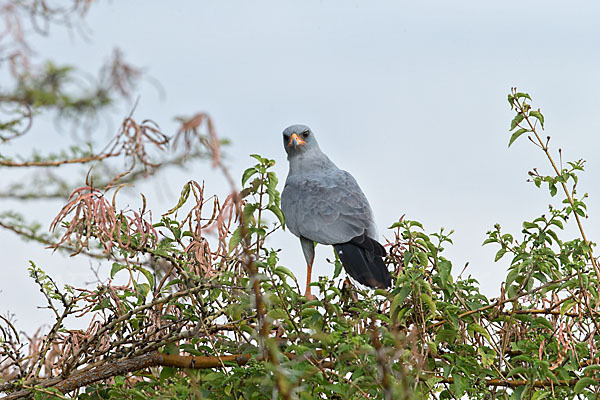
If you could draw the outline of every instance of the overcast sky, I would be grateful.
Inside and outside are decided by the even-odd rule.
[[[94,3],[86,19],[91,32],[89,43],[58,30],[48,38],[34,40],[40,56],[93,72],[119,46],[130,63],[140,66],[161,84],[167,96],[163,99],[149,82],[140,86],[136,119],[152,118],[169,134],[176,128],[172,117],[203,111],[211,114],[220,136],[233,140],[227,151],[234,176],[253,163],[248,155],[255,152],[276,160],[281,189],[288,169],[280,133],[289,124],[302,123],[311,126],[323,150],[339,167],[352,172],[370,201],[382,236],[392,237],[386,228],[401,216],[421,221],[430,233],[442,227],[455,230],[454,244],[447,252],[457,274],[468,260],[468,272],[478,279],[485,293],[495,297],[509,261],[493,263],[496,246],[481,247],[486,232],[496,223],[519,236],[522,221],[546,212],[550,196],[526,182],[528,169],[550,172],[542,153],[524,138],[508,149],[508,128],[512,115],[505,97],[513,85],[530,94],[546,116],[546,134],[551,135],[554,148],[562,147],[564,160],[587,159],[587,170],[581,178],[580,193],[589,192],[589,218],[584,224],[592,241],[598,236],[600,192],[596,183],[600,176],[599,148],[600,108],[599,6],[598,2],[520,1],[488,2],[460,1],[210,1],[164,2],[140,1]],[[31,331],[42,320],[51,320],[46,310],[34,311],[43,302],[26,271],[30,258],[64,282],[92,280],[87,260],[71,260],[20,241],[11,233],[0,232],[6,256],[0,294],[0,313],[16,312],[20,327]],[[158,216],[174,204],[182,185],[190,179],[205,180],[208,192],[226,193],[226,185],[206,164],[191,171],[163,173],[154,184],[131,189],[130,195],[144,190]],[[272,238],[271,247],[283,249],[280,263],[294,270],[302,283],[306,269],[299,242],[290,232],[280,232]],[[324,258],[332,256],[332,249],[319,245],[313,277],[333,273]],[[51,146],[60,142],[39,128],[22,148]],[[46,207],[28,211],[34,216],[57,214],[60,202],[48,202]],[[5,200],[1,209],[22,206]],[[127,106],[115,114],[120,118],[129,112]],[[138,197],[131,196],[132,206],[138,207]]]

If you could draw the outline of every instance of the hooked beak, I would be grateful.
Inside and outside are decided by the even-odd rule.
[[[306,142],[295,133],[293,133],[290,138],[288,145],[288,147],[291,146],[295,147],[293,148],[295,149],[300,145],[304,145]]]

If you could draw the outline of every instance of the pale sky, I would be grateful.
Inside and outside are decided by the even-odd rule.
[[[152,118],[169,134],[176,128],[173,117],[202,111],[211,114],[220,136],[233,140],[227,151],[234,177],[253,162],[247,155],[255,152],[276,160],[281,190],[288,170],[280,132],[287,126],[299,122],[311,126],[324,152],[341,168],[352,172],[370,201],[382,236],[392,237],[386,228],[402,215],[422,222],[430,233],[442,227],[455,230],[454,245],[447,250],[455,276],[469,260],[468,272],[478,279],[485,294],[496,296],[509,259],[494,263],[495,246],[481,247],[486,232],[497,222],[519,238],[522,221],[544,214],[551,199],[547,193],[526,182],[528,170],[551,171],[542,153],[524,138],[508,149],[508,129],[512,115],[505,97],[513,85],[530,93],[546,117],[546,134],[551,135],[554,150],[562,146],[564,160],[587,159],[587,171],[581,176],[579,193],[589,192],[588,209],[591,217],[583,223],[592,241],[598,236],[600,192],[595,184],[600,176],[598,153],[600,122],[600,5],[595,2],[532,1],[528,2],[422,1],[241,1],[165,2],[142,1],[102,2],[93,5],[86,20],[91,32],[89,42],[58,30],[48,38],[34,40],[39,56],[94,72],[116,47],[123,49],[126,59],[160,82],[167,96],[163,100],[149,82],[139,87],[140,102],[135,114],[138,119]],[[14,235],[0,230],[5,256],[0,295],[0,313],[16,312],[19,327],[30,332],[42,321],[50,321],[50,313],[34,308],[44,302],[26,272],[30,258],[62,282],[92,280],[87,259],[69,259],[32,244],[20,242]],[[226,183],[206,164],[200,164],[190,171],[172,171],[129,191],[132,208],[140,204],[136,192],[144,191],[157,217],[175,203],[182,185],[190,179],[205,180],[208,192],[226,193]],[[292,269],[303,283],[305,266],[298,239],[288,232],[280,232],[270,241],[273,248],[282,248],[281,264]],[[48,149],[62,143],[39,125],[28,141],[22,140],[11,149]],[[18,208],[37,218],[58,213],[60,201],[32,210],[13,202],[1,201],[1,209]],[[313,278],[333,272],[324,259],[332,256],[332,249],[319,245]],[[131,110],[128,105],[114,112],[115,125]],[[1,175],[15,172],[3,169]]]

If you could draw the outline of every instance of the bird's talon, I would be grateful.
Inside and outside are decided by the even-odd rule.
[[[308,301],[316,300],[317,298],[317,297],[313,295],[308,291],[307,293],[306,291],[304,296],[307,300]]]

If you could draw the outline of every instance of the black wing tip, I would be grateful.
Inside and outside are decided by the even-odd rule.
[[[372,253],[375,255],[382,257],[386,257],[387,253],[383,245],[382,245],[376,240],[369,237],[366,232],[361,235],[354,238],[349,242],[353,244],[363,248],[367,251]]]
[[[349,275],[360,283],[373,288],[387,288],[391,287],[391,275],[377,249],[373,251],[358,244],[354,243],[354,238],[351,242],[333,245],[337,253],[344,268]],[[374,242],[382,246],[374,240],[370,239]]]

